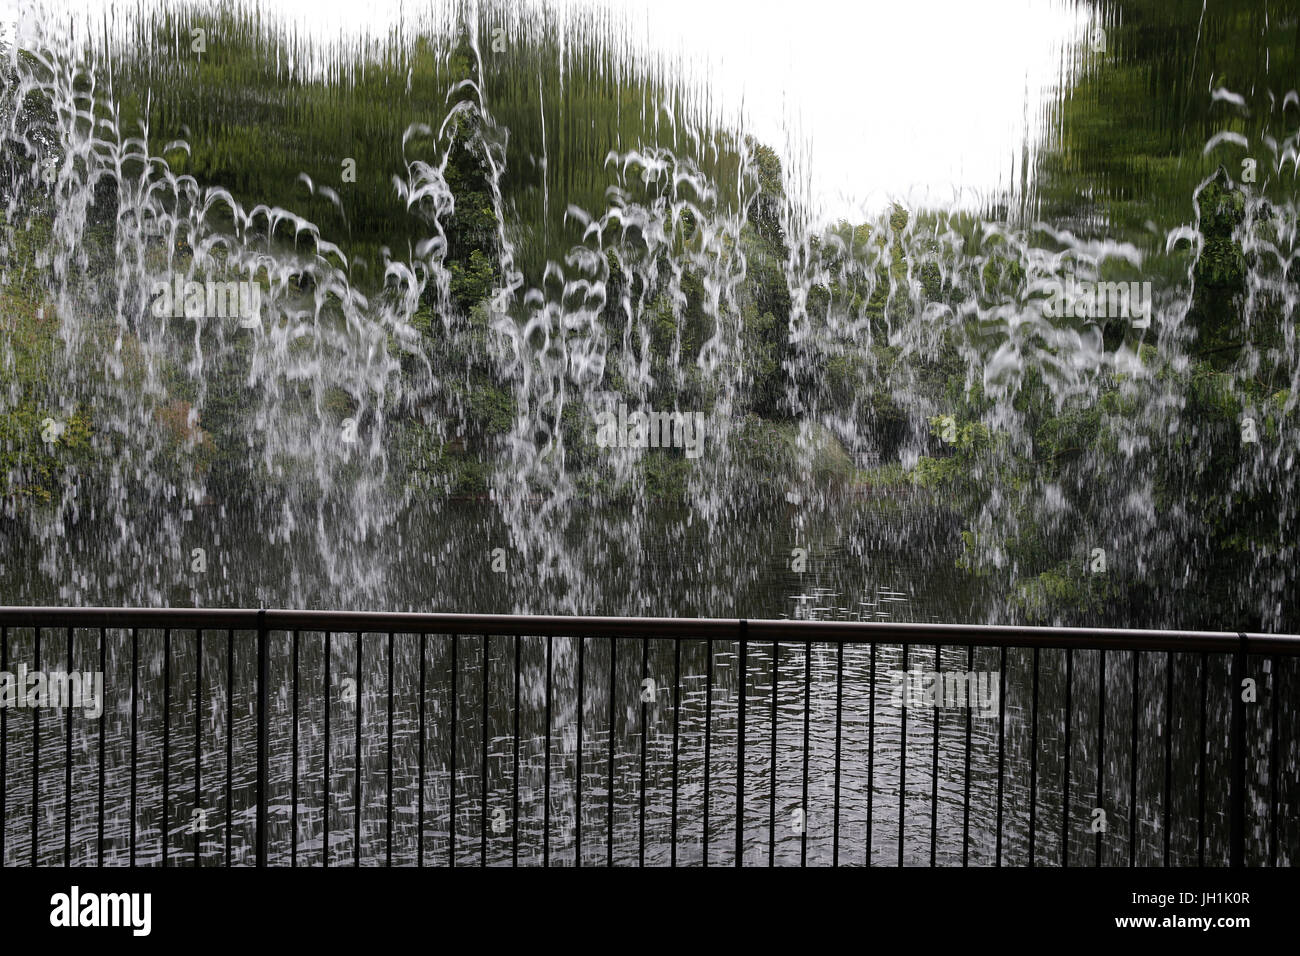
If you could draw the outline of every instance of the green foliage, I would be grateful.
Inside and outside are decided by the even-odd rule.
[[[752,304],[744,309],[744,337],[750,410],[761,417],[777,418],[784,402],[784,370],[782,364],[786,349],[785,324],[770,312],[759,315]]]
[[[29,231],[15,231],[10,252],[9,281],[0,286],[0,338],[3,342],[0,364],[6,388],[0,394],[0,498],[51,501],[57,494],[68,470],[86,466],[89,461],[93,424],[87,409],[79,405],[70,415],[61,412],[53,373],[63,349],[58,336],[59,321],[46,301],[32,254],[48,236],[48,222],[40,221]]]
[[[1109,236],[1141,242],[1150,237],[1145,223],[1177,221],[1187,213],[1187,198],[1221,162],[1235,172],[1241,159],[1251,156],[1260,161],[1260,190],[1288,190],[1287,176],[1265,182],[1266,155],[1258,149],[1270,122],[1271,103],[1280,103],[1300,73],[1300,52],[1294,18],[1278,18],[1255,0],[1229,0],[1209,5],[1193,0],[1116,0],[1106,22],[1105,51],[1079,50],[1072,91],[1061,99],[1045,128],[1054,130],[1054,142],[1036,158],[1039,205],[1034,215],[1050,221],[1090,227],[1103,222]],[[1212,136],[1227,129],[1239,133],[1252,145],[1250,152],[1235,144],[1222,144],[1205,156],[1202,149]],[[1249,110],[1236,110],[1208,94],[1219,86],[1248,96]]]
[[[784,187],[780,159],[774,150],[767,146],[756,142],[751,137],[749,141],[752,157],[758,173],[758,190],[749,213],[749,221],[762,239],[774,247],[784,249],[785,239],[780,220],[782,203],[784,199]]]
[[[497,279],[496,271],[488,257],[480,249],[476,248],[471,251],[467,262],[453,262],[450,269],[451,273],[450,292],[453,299],[462,309],[466,310],[489,297]]]
[[[1109,602],[1123,596],[1115,580],[1106,574],[1092,574],[1085,571],[1085,562],[1081,559],[1074,562],[1063,563],[1018,583],[1013,594],[1013,600],[1017,609],[1029,623],[1059,625],[1064,621],[1077,620],[1082,616],[1097,616],[1104,612]]]
[[[795,424],[771,422],[752,415],[746,417],[732,435],[733,453],[740,464],[746,484],[761,497],[784,499],[787,490],[796,489],[805,492],[817,490],[830,491],[845,491],[857,476],[851,458],[836,438],[823,428],[814,427],[812,435],[812,455],[808,477],[810,488],[801,472],[798,439],[798,428]]]

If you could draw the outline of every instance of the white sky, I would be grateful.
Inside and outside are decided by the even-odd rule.
[[[971,202],[1013,182],[1026,136],[1035,135],[1040,109],[1061,78],[1063,50],[1084,40],[1090,13],[1065,0],[554,0],[557,7],[616,6],[626,10],[633,33],[652,49],[671,52],[691,63],[727,110],[746,111],[749,131],[778,150],[790,173],[825,216],[855,218],[893,198],[914,202]],[[383,36],[406,16],[423,12],[430,4],[395,0],[244,0],[293,24],[299,33],[325,40],[364,35]],[[127,26],[144,0],[52,0],[53,7],[68,15]],[[18,0],[0,0],[0,20],[14,22]]]

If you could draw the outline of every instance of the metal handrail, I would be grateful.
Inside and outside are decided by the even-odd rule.
[[[998,625],[760,619],[584,616],[209,608],[22,607],[0,606],[0,625],[12,627],[118,627],[255,630],[426,634],[555,635],[594,638],[667,638],[731,640],[745,628],[748,641],[941,644],[960,646],[1063,648],[1236,653],[1244,648],[1247,654],[1300,656],[1300,635],[1245,632]]]
[[[1273,657],[1272,673],[1277,674],[1280,657],[1300,657],[1300,635],[1270,634],[1241,632],[1100,628],[840,621],[714,619],[639,617],[423,613],[219,608],[0,607],[0,669],[10,662],[8,639],[13,628],[35,628],[35,655],[39,664],[42,629],[66,630],[68,661],[73,656],[73,631],[78,628],[99,629],[100,670],[104,667],[106,647],[105,632],[109,628],[131,630],[131,700],[137,700],[138,632],[158,629],[164,632],[164,682],[169,671],[167,662],[172,630],[194,630],[197,648],[202,646],[204,631],[227,631],[227,752],[229,756],[234,731],[229,715],[233,700],[233,644],[235,631],[252,632],[256,638],[256,775],[255,834],[252,843],[257,865],[268,864],[268,838],[267,833],[270,737],[270,633],[285,632],[291,639],[294,761],[294,784],[296,793],[299,691],[298,684],[298,645],[300,633],[324,633],[327,681],[330,634],[349,633],[357,635],[356,687],[361,685],[361,649],[363,636],[387,637],[389,736],[393,734],[393,682],[394,634],[441,635],[450,639],[452,688],[458,679],[457,650],[461,637],[483,635],[481,727],[486,729],[489,697],[487,660],[491,637],[514,638],[515,787],[512,814],[514,829],[512,861],[518,863],[518,801],[520,637],[546,637],[546,787],[550,780],[552,668],[551,637],[577,638],[577,685],[580,699],[583,685],[583,649],[586,640],[631,638],[642,642],[642,672],[645,676],[650,640],[670,641],[676,643],[673,684],[673,817],[672,858],[676,866],[676,827],[678,736],[678,701],[682,641],[698,640],[708,644],[708,686],[713,686],[713,642],[735,642],[739,672],[744,675],[749,646],[770,643],[774,650],[781,643],[839,645],[836,669],[836,823],[833,833],[836,862],[838,866],[839,828],[838,824],[840,729],[845,645],[871,645],[872,694],[876,679],[876,645],[902,644],[905,669],[908,645],[933,645],[937,669],[941,645],[967,647],[972,663],[975,647],[1001,648],[1001,672],[1005,673],[1008,648],[1033,648],[1033,701],[1029,725],[1036,730],[1038,719],[1039,649],[1062,649],[1066,660],[1066,695],[1065,753],[1070,751],[1069,695],[1072,652],[1076,650],[1101,651],[1101,677],[1098,689],[1101,719],[1098,724],[1098,789],[1104,776],[1105,652],[1123,651],[1132,657],[1134,689],[1138,679],[1138,656],[1145,652],[1165,652],[1165,694],[1172,699],[1174,653],[1193,653],[1201,655],[1200,808],[1198,815],[1198,860],[1203,863],[1206,813],[1204,780],[1207,733],[1205,663],[1211,653],[1230,657],[1230,687],[1244,687],[1249,671],[1247,658],[1253,654]],[[1230,695],[1229,761],[1230,775],[1226,813],[1229,826],[1229,858],[1233,866],[1244,865],[1247,799],[1246,765],[1248,746],[1245,695],[1234,691]],[[734,784],[736,824],[735,865],[742,865],[746,761],[745,735],[747,694],[742,684],[737,699],[736,776]],[[1279,706],[1275,697],[1270,706],[1272,728],[1269,743],[1269,850],[1271,862],[1277,863],[1279,841]],[[451,762],[449,864],[455,865],[457,838],[455,833],[457,693],[452,693],[450,721],[452,745]],[[72,718],[67,719],[65,773],[65,860],[71,860]],[[616,643],[610,643],[610,777],[608,782],[610,835],[608,863],[613,863],[613,719],[615,695],[614,658]],[[641,842],[639,860],[644,863],[645,831],[646,703],[641,697]],[[482,735],[481,860],[487,861],[487,734]],[[1002,771],[1006,712],[998,709],[998,860],[1001,865]],[[99,718],[100,775],[99,812],[99,859],[103,858],[105,817],[103,759],[105,716]],[[1136,793],[1139,714],[1135,689],[1131,711],[1130,787]],[[6,816],[6,713],[0,708],[0,820]],[[1165,863],[1169,863],[1171,760],[1170,738],[1165,736]],[[809,714],[807,708],[811,670],[811,655],[805,661],[804,759],[803,778],[805,807],[807,800]],[[136,703],[131,704],[132,800],[131,862],[135,863],[135,805]],[[39,760],[34,764],[31,840],[31,860],[36,863],[40,829],[37,813]],[[392,755],[390,749],[388,773],[388,829],[387,860],[392,861]],[[710,708],[706,708],[704,746],[704,790],[709,793]],[[904,848],[902,803],[906,750],[900,752],[899,864]],[[771,714],[772,734],[772,766],[776,766],[776,660],[774,656]],[[422,650],[419,681],[420,739],[424,740],[425,665]],[[164,756],[164,805],[167,800],[167,742],[171,733],[165,709],[162,749]],[[775,785],[769,812],[769,865],[775,848]],[[931,811],[931,865],[936,858],[937,788]],[[420,820],[424,819],[424,746],[421,742],[419,770]],[[1030,788],[1030,865],[1033,865],[1035,790]],[[326,767],[323,787],[328,801],[329,785],[328,754],[329,710],[325,712]],[[581,767],[582,709],[578,711],[579,770],[576,797],[581,800]],[[355,792],[357,861],[360,853],[360,789]],[[705,800],[703,821],[706,864],[709,829],[708,798]],[[39,708],[33,715],[33,753],[40,739]],[[933,775],[937,786],[939,725],[936,719]],[[361,703],[357,697],[357,754],[361,751]],[[296,863],[297,801],[294,797],[292,815],[295,838],[292,860]],[[1138,826],[1135,801],[1129,819],[1130,841]],[[196,672],[195,713],[200,713],[201,680]],[[971,721],[967,712],[966,747],[968,764],[971,744]],[[418,858],[422,863],[424,823],[420,822]],[[5,828],[0,826],[0,860],[4,859]],[[543,841],[543,859],[549,862],[549,837]],[[231,844],[227,830],[226,863],[230,865]],[[228,755],[227,803],[229,807],[231,785]],[[1130,843],[1130,865],[1134,865],[1136,843]],[[1031,761],[1030,780],[1037,781],[1036,765]],[[806,860],[806,835],[801,843],[801,860]],[[870,845],[871,804],[868,800],[868,841]],[[1101,840],[1097,838],[1096,859],[1101,862]],[[1063,805],[1068,818],[1069,796],[1067,788]],[[163,865],[167,865],[167,842],[164,838]],[[967,809],[969,813],[969,770],[967,766]],[[199,775],[196,765],[194,787],[197,795]],[[200,748],[196,721],[195,753]],[[1062,851],[1064,859],[1066,833],[1062,831]],[[197,865],[199,853],[196,836],[194,854]],[[901,726],[906,737],[906,711]],[[164,683],[164,701],[171,699]],[[549,820],[549,795],[544,798]],[[874,729],[874,709],[869,720]]]

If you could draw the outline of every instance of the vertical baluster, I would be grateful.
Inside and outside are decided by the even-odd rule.
[[[777,783],[778,778],[777,765],[778,707],[780,641],[774,641],[772,647],[772,689],[770,705],[770,762],[771,788],[769,812],[769,834],[768,863],[769,867],[774,866],[774,856],[775,850]]]
[[[67,711],[65,747],[65,792],[64,815],[65,830],[64,851],[64,865],[70,867],[72,863],[71,837],[72,825],[72,803],[73,707],[69,706]],[[69,626],[66,630],[66,669],[69,674],[74,672],[73,660],[74,652],[74,630]]]
[[[161,864],[164,868],[168,866],[170,835],[169,785],[170,781],[170,681],[171,629],[164,629],[163,671],[163,729],[162,752],[162,831]],[[264,781],[264,777],[259,776],[259,781]]]
[[[1063,810],[1061,835],[1062,843],[1061,858],[1063,867],[1069,866],[1070,788],[1071,727],[1072,705],[1073,649],[1068,647],[1065,651],[1066,666],[1065,689],[1063,798],[1062,803]]]
[[[334,695],[330,682],[332,652],[331,647],[331,632],[327,629],[324,634],[324,646],[323,650],[324,662],[323,684],[324,692],[323,744],[322,793],[323,867],[328,867],[330,862],[330,819],[331,799],[330,776],[330,717],[331,703]]]
[[[135,867],[136,851],[138,757],[138,729],[137,725],[138,709],[138,661],[139,653],[137,628],[131,629],[132,654],[131,699],[131,748],[129,846],[129,866]]]
[[[543,812],[543,867],[549,867],[550,805],[550,784],[551,778],[550,765],[551,743],[552,701],[552,648],[553,636],[548,634],[546,638],[545,726],[544,751]]]
[[[40,708],[35,706],[32,710],[33,720],[33,767],[32,800],[31,858],[33,867],[39,866],[39,817],[40,733],[39,728]],[[41,667],[41,628],[37,626],[34,630],[34,670],[40,671]]]
[[[674,716],[672,754],[672,785],[670,835],[670,865],[676,868],[677,858],[677,830],[678,808],[680,707],[680,672],[681,638],[674,638],[673,714]]]
[[[963,838],[962,867],[969,866],[969,850],[970,846],[969,835],[970,805],[971,763],[973,705],[969,698],[967,702],[965,729],[964,765],[963,786],[964,790],[963,803],[963,822],[962,826]],[[968,674],[974,674],[974,643],[968,646]],[[999,697],[1003,696],[1003,688],[999,687]]]
[[[233,862],[233,845],[232,841],[233,821],[232,797],[233,793],[233,723],[234,649],[233,628],[227,628],[226,657],[226,762],[224,816],[225,867],[230,868]]]
[[[267,861],[266,828],[267,807],[269,796],[268,744],[268,670],[269,666],[268,637],[264,608],[258,612],[257,653],[258,657],[257,684],[258,744],[256,838],[255,843],[256,865],[265,868]]]
[[[575,785],[575,867],[582,867],[582,801],[585,692],[584,673],[585,638],[578,635],[577,688],[577,721]]]
[[[712,638],[706,642],[707,649],[706,672],[706,705],[704,751],[703,812],[702,853],[702,865],[707,868],[709,864],[710,812],[711,740],[712,707],[714,668],[713,645]]]
[[[1165,866],[1169,866],[1169,848],[1171,832],[1173,825],[1174,779],[1174,650],[1166,650],[1165,657]]]
[[[836,681],[836,706],[835,729],[833,827],[832,835],[833,845],[832,865],[838,868],[839,862],[840,784],[841,780],[841,740],[843,692],[843,661],[844,641],[837,641]]]
[[[1231,743],[1229,756],[1231,761],[1229,788],[1229,859],[1231,868],[1241,868],[1245,865],[1246,733],[1245,704],[1242,698],[1242,687],[1247,671],[1247,635],[1240,632],[1238,648],[1233,658],[1231,671],[1230,724]]]
[[[490,821],[488,765],[489,749],[488,729],[489,711],[489,683],[490,635],[485,633],[483,637],[481,704],[481,777],[480,781],[481,807],[480,866],[486,868],[488,852],[488,830]]]
[[[642,694],[641,713],[640,769],[639,794],[639,844],[638,861],[640,866],[645,867],[645,798],[647,759],[646,737],[648,729],[648,703]],[[648,638],[642,638],[643,651],[642,666],[642,687],[648,678]]]
[[[933,740],[932,751],[932,773],[930,855],[930,866],[935,867],[937,860],[937,820],[938,798],[938,775],[940,736],[940,708],[943,692],[941,662],[941,645],[935,644],[935,671],[938,676],[939,686],[937,690],[939,695],[932,713]]]
[[[1029,866],[1034,867],[1036,860],[1036,807],[1037,785],[1037,741],[1039,685],[1039,648],[1035,646],[1032,652],[1033,663],[1032,668],[1032,701],[1031,734],[1030,793],[1029,846]]]
[[[353,840],[354,850],[353,867],[360,867],[362,852],[362,780],[364,769],[362,750],[364,704],[363,687],[363,664],[364,644],[362,634],[359,630],[356,634],[355,689],[355,759]]]
[[[391,867],[394,841],[393,794],[394,750],[394,664],[395,652],[393,631],[387,634],[387,756],[386,779],[386,831],[385,866]]]
[[[195,769],[194,808],[200,811],[200,820],[204,822],[204,827],[195,828],[193,853],[195,868],[201,866],[201,845],[202,835],[206,830],[206,811],[201,806],[202,758],[203,666],[202,628],[196,628],[195,675],[195,712],[194,727]]]
[[[417,867],[423,867],[425,863],[424,850],[424,828],[426,764],[425,760],[426,724],[426,681],[427,633],[421,631],[418,642],[419,664],[417,771],[417,846],[416,863]]]
[[[740,623],[740,632],[737,677],[738,711],[736,807],[735,867],[743,866],[744,810],[745,731],[745,716],[747,692],[747,624],[743,619]]]
[[[1096,800],[1094,806],[1100,809],[1103,805],[1105,756],[1106,668],[1106,653],[1104,649],[1099,651],[1099,707]],[[1099,829],[1095,835],[1095,866],[1101,866],[1102,842],[1103,832]]]
[[[900,868],[904,865],[905,837],[906,767],[907,745],[907,710],[909,694],[905,695],[901,713],[900,736],[900,774],[897,864]],[[908,668],[909,645],[905,644],[901,647],[903,651],[902,666],[903,671],[907,674]]]
[[[808,804],[808,791],[810,732],[812,643],[808,641],[805,645],[805,666],[803,699],[804,703],[802,784],[801,805],[801,827],[800,863],[801,867],[807,866]]]
[[[608,694],[609,706],[608,782],[607,825],[607,867],[613,867],[613,860],[615,801],[614,787],[615,769],[615,716],[616,694],[616,656],[617,638],[610,636],[610,665]]]
[[[449,866],[454,867],[456,863],[456,803],[458,704],[458,672],[457,663],[459,635],[453,634],[452,639],[450,673],[451,697],[450,731],[449,822],[448,832],[449,838]]]
[[[867,814],[865,848],[865,864],[868,868],[872,865],[873,835],[874,765],[874,754],[876,678],[876,645],[874,641],[870,644],[870,657],[868,735],[868,772],[867,795]]]
[[[1281,682],[1280,659],[1279,655],[1273,655],[1271,659],[1270,690],[1271,727],[1269,768],[1270,792],[1270,866],[1276,868],[1279,864],[1279,758],[1279,702]]]
[[[1130,775],[1129,864],[1130,868],[1136,867],[1137,831],[1137,807],[1138,803],[1137,784],[1138,749],[1138,733],[1139,713],[1138,708],[1139,664],[1138,653],[1135,649],[1132,653],[1132,689]]]
[[[1006,645],[1000,646],[999,686],[998,758],[996,820],[995,829],[996,833],[995,866],[1001,867],[1004,793],[1005,741],[1006,661]]]
[[[298,793],[299,749],[299,632],[295,629],[291,633],[291,724],[291,798],[290,821],[291,825],[290,862],[291,867],[298,867]]]
[[[1200,655],[1200,689],[1198,779],[1198,818],[1197,841],[1197,865],[1203,868],[1205,845],[1206,773],[1206,755],[1207,745],[1206,722],[1208,667],[1208,655],[1204,651]]]
[[[5,850],[6,846],[7,796],[7,707],[0,707],[0,867],[6,866]],[[8,626],[0,626],[0,672],[8,673]],[[101,859],[102,857],[102,821],[101,823]]]
[[[520,698],[521,676],[521,638],[519,634],[514,634],[514,645],[513,732],[513,782],[512,805],[512,866],[518,867],[519,831],[520,742]]]

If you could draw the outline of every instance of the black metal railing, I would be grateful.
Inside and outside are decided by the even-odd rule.
[[[137,865],[794,864],[1288,864],[1296,858],[1297,752],[1292,688],[1300,637],[1257,634],[885,623],[383,613],[214,609],[0,608],[0,669],[11,689],[0,701],[0,860],[6,865]],[[27,695],[34,674],[90,672],[104,681],[97,710]],[[996,718],[959,691],[963,675],[996,690]],[[934,700],[908,699],[927,680]],[[897,685],[886,702],[880,672]]]

